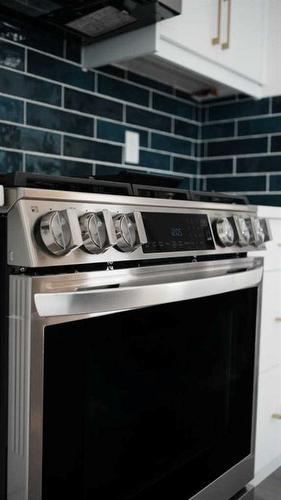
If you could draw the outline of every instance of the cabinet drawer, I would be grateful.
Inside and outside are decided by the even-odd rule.
[[[262,302],[261,325],[260,350],[260,359],[259,370],[262,372],[281,363],[281,271],[265,271],[264,275],[263,284]]]
[[[260,375],[259,380],[258,402],[257,415],[256,444],[256,449],[255,472],[257,474],[270,464],[275,459],[281,455],[281,420],[272,417],[274,416],[281,415],[281,366]]]

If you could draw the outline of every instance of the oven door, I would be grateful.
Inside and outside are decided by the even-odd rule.
[[[181,500],[226,500],[238,491],[253,477],[254,433],[258,343],[257,338],[260,285],[262,278],[262,261],[258,259],[237,259],[233,261],[186,264],[39,277],[10,276],[9,384],[8,500],[80,499],[85,500],[154,500],[159,498]]]

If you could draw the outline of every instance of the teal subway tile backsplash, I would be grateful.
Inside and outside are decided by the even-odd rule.
[[[0,68],[0,92],[6,94],[35,101],[40,101],[54,105],[59,106],[61,105],[61,86],[21,73],[11,70]]]
[[[245,177],[233,176],[231,177],[225,177],[219,178],[215,177],[211,178],[207,178],[207,187],[206,185],[208,191],[230,191],[234,192],[241,191],[264,191],[266,187],[266,176]]]
[[[24,113],[24,104],[22,101],[15,99],[7,98],[9,97],[0,96],[0,120],[23,123]]]
[[[70,136],[64,136],[64,154],[71,157],[88,159],[93,160],[109,162],[116,163],[121,163],[122,159],[122,148],[118,146],[112,145],[110,144],[87,139],[82,139]]]
[[[33,128],[22,127],[4,123],[0,123],[0,146],[6,148],[41,152],[49,154],[61,154],[61,139],[59,135],[54,133],[37,130]]]
[[[234,126],[235,126],[234,122],[222,122],[217,124],[203,125],[202,128],[202,138],[203,140],[220,138],[229,137],[233,137],[234,135]]]
[[[188,156],[192,156],[192,143],[187,140],[175,138],[175,137],[162,134],[153,133],[151,142],[153,150],[155,149],[183,155]]]
[[[26,120],[28,125],[54,130],[59,130],[65,132],[81,135],[93,137],[94,123],[94,119],[89,117],[76,114],[72,112],[64,111],[48,107],[30,103],[27,103]],[[1,108],[1,100],[0,102],[0,110]]]
[[[172,122],[172,117],[162,115],[155,112],[147,111],[147,110],[130,106],[126,106],[126,119],[127,123],[138,125],[148,129],[154,129],[163,131],[167,132],[171,132]]]
[[[0,149],[0,171],[1,173],[12,172],[21,171],[23,167],[23,154],[21,153],[8,151]]]
[[[228,159],[210,160],[202,160],[201,163],[200,167],[200,171],[202,175],[226,174],[232,174],[233,172],[233,159],[232,159],[226,158]]]
[[[254,135],[258,135],[272,133],[276,133],[281,132],[281,121],[280,117],[270,117],[266,118],[264,117],[260,119],[243,120],[238,123],[238,136]]]
[[[125,141],[125,133],[127,130],[139,133],[140,139],[140,146],[144,147],[148,147],[148,131],[144,130],[140,128],[133,127],[109,121],[99,120],[97,122],[97,137],[104,140],[122,143],[126,142]]]
[[[237,173],[258,173],[263,172],[272,173],[281,171],[281,154],[279,155],[265,155],[257,156],[242,158],[237,158]]]
[[[81,162],[68,160],[64,160],[60,158],[50,158],[42,156],[34,155],[27,154],[25,160],[25,167],[27,172],[44,173],[42,174],[59,176],[60,175],[73,177],[87,177],[92,175],[93,167],[92,163]],[[0,155],[1,158],[1,152]]]
[[[47,174],[72,176],[109,175],[127,170],[149,172],[156,170],[159,175],[182,175],[184,188],[196,188],[248,194],[250,202],[281,205],[281,123],[281,95],[270,99],[255,100],[243,95],[234,95],[202,102],[196,101],[185,91],[117,66],[106,66],[94,71],[83,71],[81,64],[81,50],[78,42],[70,36],[42,36],[39,30],[21,30],[0,22],[1,28],[0,51],[0,172],[23,170]],[[140,136],[140,160],[138,165],[128,165],[124,163],[125,130],[136,131]]]
[[[24,71],[25,61],[25,50],[24,48],[14,44],[9,44],[4,41],[0,41],[0,65],[19,70]]]
[[[191,120],[195,119],[195,110],[196,108],[194,104],[182,102],[179,100],[172,97],[168,97],[158,93],[154,93],[153,98],[153,107],[157,110],[167,113],[170,113],[177,116]]]
[[[251,99],[247,100],[237,101],[221,104],[209,104],[208,116],[210,121],[246,117],[261,115],[265,115],[269,113],[269,99],[264,99],[258,100]]]
[[[85,89],[86,90],[95,91],[96,85],[95,73],[90,72],[86,72],[81,69],[81,67],[52,57],[46,56],[34,51],[28,50],[28,72],[32,74],[40,76],[58,82]]]
[[[263,153],[267,151],[268,143],[266,136],[261,138],[236,139],[221,141],[211,142],[207,144],[207,156],[228,156],[248,154],[255,153]]]
[[[123,105],[118,102],[112,101],[109,99],[71,89],[65,88],[64,93],[65,91],[64,98],[65,108],[87,114],[94,115],[121,121],[123,116]]]
[[[124,96],[126,96],[126,101],[138,104],[145,106],[149,106],[149,91],[139,86],[116,79],[100,74],[98,76],[98,92],[120,100],[124,100]]]
[[[191,160],[179,157],[174,157],[173,162],[173,169],[175,172],[182,173],[188,173],[193,175],[196,176],[198,167],[198,162],[194,160]]]

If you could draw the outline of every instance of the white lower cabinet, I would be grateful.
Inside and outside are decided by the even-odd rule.
[[[266,271],[264,274],[263,284],[262,303],[261,326],[259,371],[263,372],[281,364],[281,270]]]
[[[255,473],[258,474],[265,470],[281,456],[281,365],[267,372],[260,373],[259,380],[257,419],[256,452]]]
[[[257,484],[274,471],[277,467],[281,466],[281,208],[261,206],[257,208],[259,217],[266,217],[269,221],[273,241],[268,242],[264,254],[264,272],[262,298],[259,369],[257,416],[255,478],[252,484]]]

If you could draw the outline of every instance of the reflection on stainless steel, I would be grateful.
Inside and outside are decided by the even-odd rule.
[[[183,281],[184,274],[181,281],[160,284],[156,283],[139,286],[120,287],[116,289],[102,289],[61,293],[35,294],[34,299],[39,316],[44,317],[67,316],[72,316],[86,314],[94,314],[105,313],[109,311],[116,311],[127,310],[131,308],[144,307],[166,303],[174,302],[225,293],[236,290],[240,290],[256,286],[260,283],[262,276],[262,266],[255,269],[242,272],[238,274],[229,274],[212,277]]]

